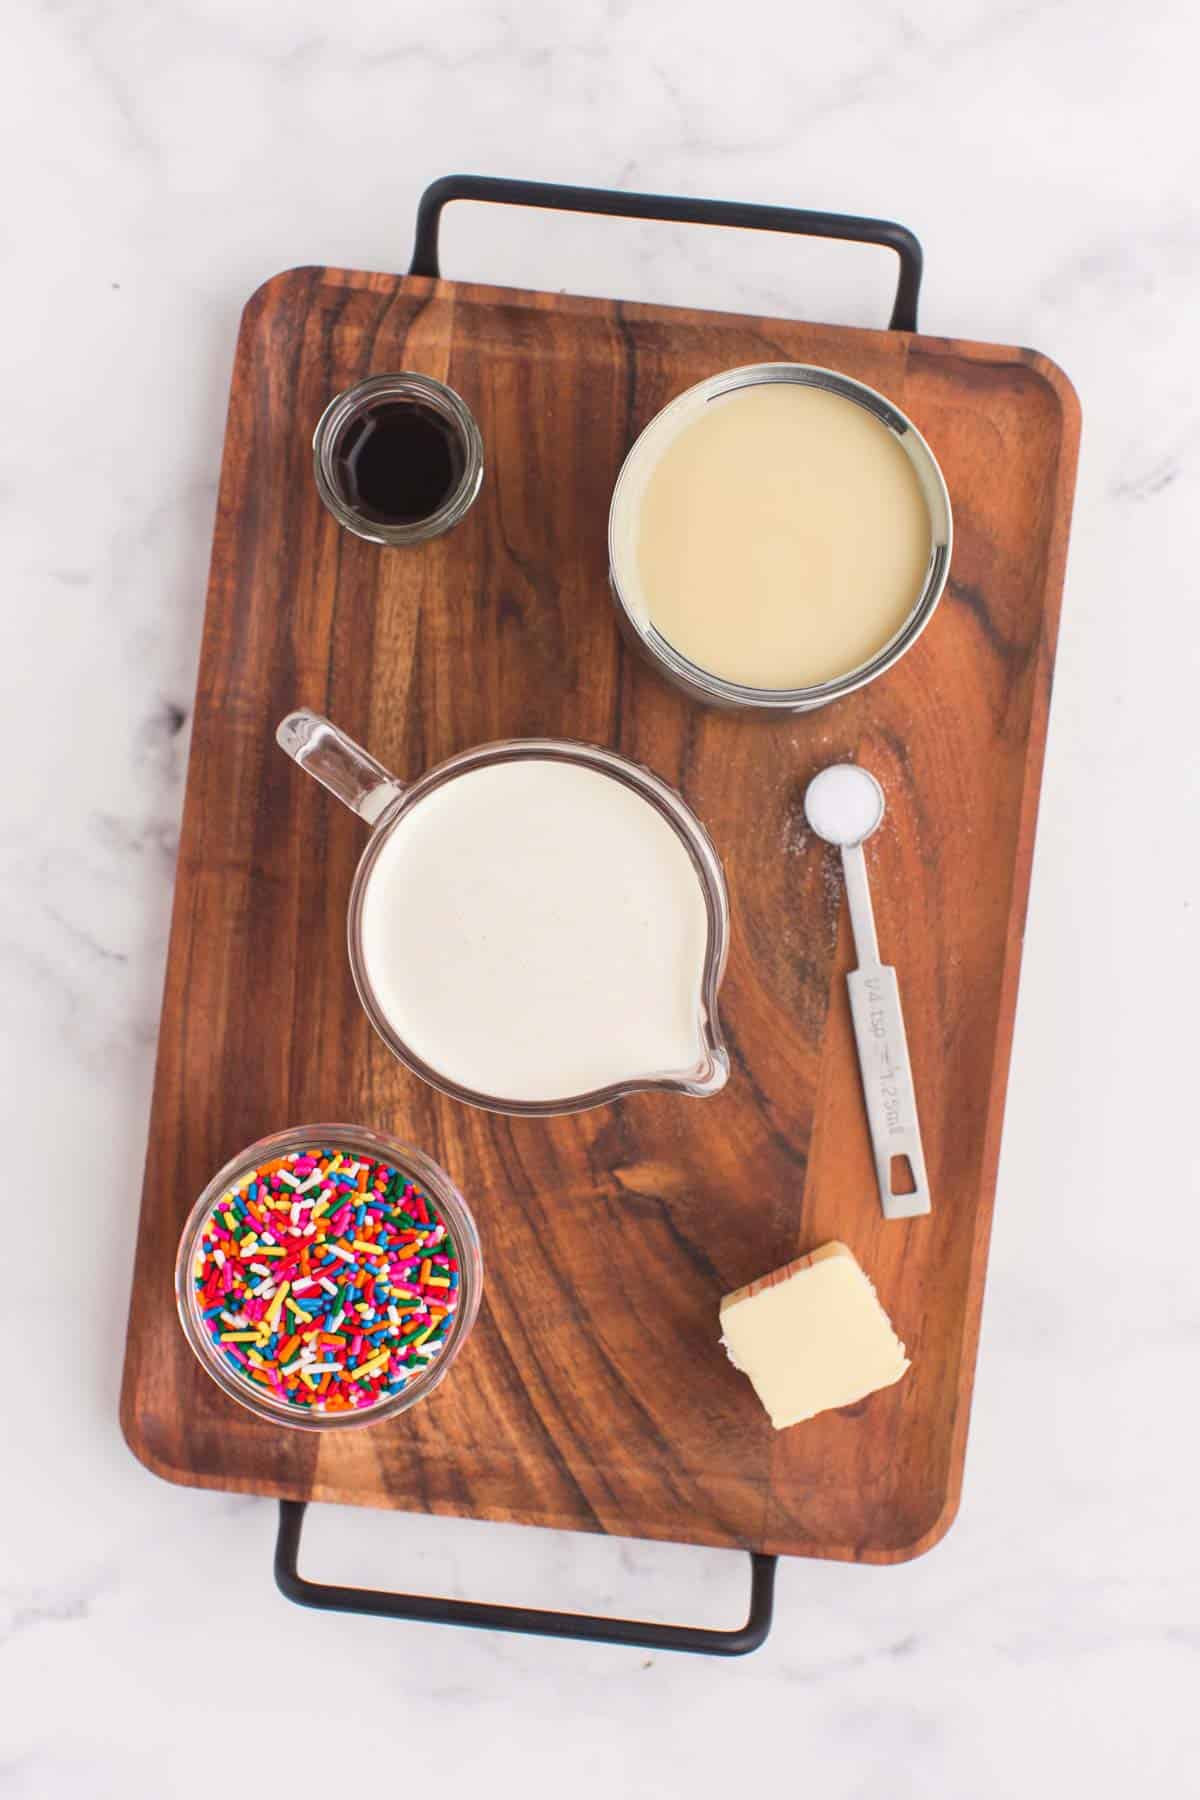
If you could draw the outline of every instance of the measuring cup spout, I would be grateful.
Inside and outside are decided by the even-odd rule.
[[[364,749],[323,716],[303,709],[288,714],[276,729],[276,742],[297,764],[372,827],[403,792],[405,786]]]
[[[715,1020],[709,1020],[706,1025],[705,1040],[706,1059],[699,1069],[682,1083],[672,1082],[670,1086],[679,1087],[693,1097],[706,1097],[715,1094],[724,1088],[729,1078],[730,1068],[729,1055]]]

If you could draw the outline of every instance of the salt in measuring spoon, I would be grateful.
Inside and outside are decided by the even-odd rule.
[[[881,824],[885,808],[884,792],[874,776],[854,763],[831,765],[812,778],[805,793],[805,814],[815,834],[840,849],[858,965],[847,977],[853,1022],[883,1214],[890,1219],[914,1217],[930,1212],[930,1198],[906,1037],[895,969],[881,963],[862,845]],[[896,1191],[895,1176],[906,1170],[910,1177],[910,1191]]]

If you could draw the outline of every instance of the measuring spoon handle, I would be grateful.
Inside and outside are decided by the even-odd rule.
[[[847,982],[883,1216],[890,1219],[909,1218],[930,1212],[931,1205],[907,1042],[895,969],[878,963],[848,973]],[[897,1182],[902,1188],[911,1184],[912,1192],[897,1191]]]

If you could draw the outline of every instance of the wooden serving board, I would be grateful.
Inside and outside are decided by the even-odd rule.
[[[247,304],[237,348],[200,670],[129,1329],[121,1420],[131,1448],[159,1475],[192,1485],[875,1562],[905,1559],[934,1544],[954,1518],[963,1463],[1079,428],[1074,391],[1052,363],[1019,349],[336,270],[302,269],[273,278]],[[345,955],[345,905],[365,829],[275,748],[275,723],[298,705],[324,711],[403,777],[479,742],[521,734],[569,736],[615,747],[675,784],[707,825],[724,862],[732,901],[732,949],[720,1003],[734,1066],[726,1091],[708,1101],[655,1093],[551,1121],[490,1116],[440,1097],[390,1058],[358,1008]],[[884,679],[831,709],[778,722],[695,707],[621,641],[607,587],[606,528],[610,492],[624,453],[648,418],[690,383],[736,365],[780,358],[824,364],[880,388],[915,420],[940,458],[954,503],[956,538],[948,596],[916,648]],[[222,1395],[194,1361],[173,1314],[172,1267],[183,1219],[215,1167],[266,1131],[325,1117],[369,1123],[417,1143],[447,1167],[475,1210],[485,1244],[486,1292],[478,1325],[451,1377],[428,1403],[381,1427],[323,1438],[263,1424]],[[457,531],[417,549],[381,550],[342,532],[320,504],[310,475],[312,427],[329,397],[370,372],[424,370],[459,389],[481,423],[487,467],[481,498]],[[868,849],[883,955],[900,969],[935,1210],[908,1224],[880,1218],[843,980],[851,950],[834,855],[806,835],[801,796],[816,767],[852,755],[879,774],[888,795],[887,824]],[[871,1274],[914,1364],[899,1386],[778,1436],[717,1343],[720,1296],[836,1235]]]

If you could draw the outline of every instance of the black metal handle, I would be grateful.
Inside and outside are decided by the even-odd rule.
[[[548,1637],[612,1643],[657,1650],[665,1649],[723,1656],[743,1655],[760,1647],[768,1635],[772,1620],[776,1557],[751,1552],[752,1577],[749,1615],[744,1625],[731,1631],[610,1618],[319,1584],[304,1579],[298,1572],[298,1556],[306,1502],[281,1501],[274,1567],[276,1585],[289,1601],[314,1608],[431,1623],[474,1627]]]
[[[445,205],[454,200],[475,200],[619,217],[747,228],[875,244],[894,250],[899,259],[899,275],[889,328],[915,333],[923,257],[919,241],[909,229],[893,221],[767,205],[630,193],[600,189],[461,174],[439,178],[425,190],[418,205],[416,231],[410,274],[439,277],[438,237],[440,217]]]

